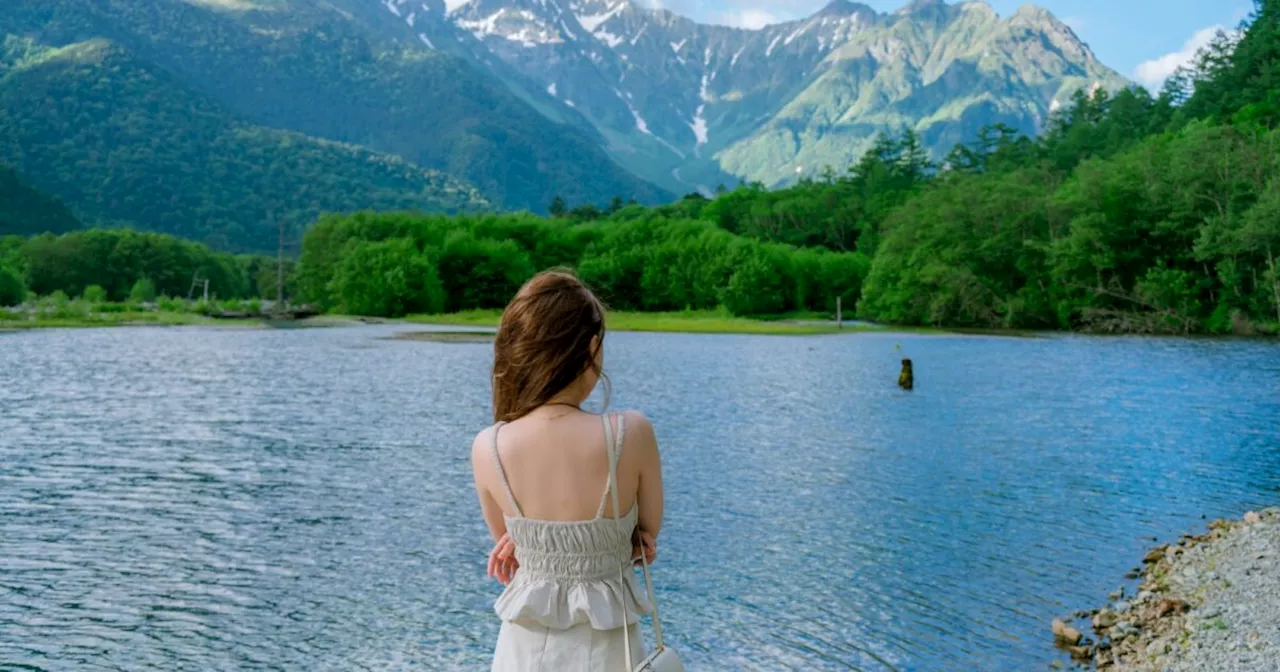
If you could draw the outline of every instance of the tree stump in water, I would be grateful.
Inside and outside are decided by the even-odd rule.
[[[912,390],[914,386],[914,379],[912,361],[909,359],[902,359],[902,367],[898,382],[899,386],[905,390]]]

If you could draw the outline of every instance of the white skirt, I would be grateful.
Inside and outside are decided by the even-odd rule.
[[[565,629],[554,629],[534,624],[504,621],[501,627],[491,669],[495,672],[627,672],[624,631],[620,628],[605,631],[593,629],[588,622]],[[643,645],[638,625],[632,624],[630,628],[633,662],[637,664],[644,660]]]

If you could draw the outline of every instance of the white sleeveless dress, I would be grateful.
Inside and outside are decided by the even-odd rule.
[[[617,438],[609,447],[609,479],[595,518],[587,521],[559,522],[524,518],[508,483],[497,450],[498,423],[493,432],[492,455],[514,515],[504,517],[515,546],[519,569],[494,606],[502,622],[492,665],[493,672],[625,672],[626,660],[623,626],[630,628],[633,661],[645,659],[638,625],[638,614],[648,614],[651,608],[630,567],[633,531],[637,523],[637,504],[621,518],[603,518],[610,487],[616,479],[616,467],[625,429],[623,416],[617,415]],[[627,569],[620,580],[618,569],[626,563]]]

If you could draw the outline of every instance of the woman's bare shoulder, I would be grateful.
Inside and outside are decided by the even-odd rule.
[[[471,453],[472,455],[473,464],[487,464],[490,460],[490,448],[494,433],[496,429],[496,425],[487,427],[476,434],[473,440]]]
[[[642,454],[656,451],[657,443],[654,428],[648,417],[640,411],[630,410],[622,413],[625,419],[626,427],[625,441],[628,446],[634,446],[640,450]]]

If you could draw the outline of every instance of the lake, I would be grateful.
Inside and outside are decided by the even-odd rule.
[[[606,341],[614,408],[639,408],[653,419],[663,451],[668,515],[655,574],[669,638],[693,670],[1036,670],[1062,658],[1050,642],[1050,618],[1102,604],[1152,543],[1199,529],[1209,519],[1280,503],[1280,344],[1255,341],[1115,338],[858,335],[786,337],[614,333]],[[299,330],[167,329],[63,330],[0,334],[0,668],[89,669],[484,670],[499,625],[491,607],[501,587],[484,576],[488,543],[470,477],[469,441],[488,421],[490,344],[395,341],[386,338],[406,326]],[[897,390],[898,361],[905,355],[916,361],[916,391]]]

